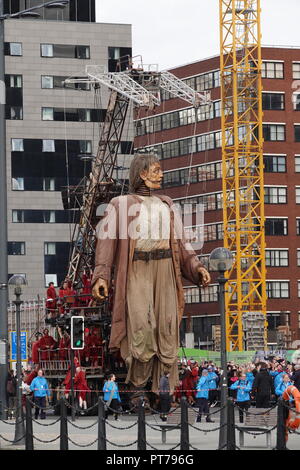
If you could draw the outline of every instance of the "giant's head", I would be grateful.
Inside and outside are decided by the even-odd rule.
[[[160,189],[163,177],[163,173],[161,167],[160,162],[157,156],[149,153],[150,154],[136,154],[133,159],[130,166],[129,175],[129,189],[131,193],[135,193],[138,189],[143,183],[150,189]]]

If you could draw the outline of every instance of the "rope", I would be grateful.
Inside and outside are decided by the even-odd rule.
[[[212,429],[208,429],[206,430],[198,428],[193,425],[189,423],[189,426],[196,430],[204,433],[205,434],[212,432],[217,431],[223,428],[224,427],[228,426],[227,425],[226,423],[216,428]]]
[[[156,428],[154,427],[157,426],[163,426],[163,424],[151,425],[149,423],[145,422],[146,426],[147,426],[153,430],[156,431],[162,431],[162,429]],[[170,427],[169,429],[164,429],[164,432],[167,432],[172,431],[176,429],[179,429],[180,424],[178,423],[179,424],[170,425]],[[174,427],[171,428],[171,426],[172,426]]]
[[[71,421],[67,418],[67,422],[74,427],[78,429],[83,430],[89,429],[95,426],[98,422],[98,420],[90,425],[88,426],[82,427],[77,425]]]
[[[271,428],[268,429],[268,430],[260,432],[256,432],[248,431],[242,427],[235,425],[235,427],[237,430],[245,432],[247,434],[253,435],[256,436],[266,434],[272,431],[277,428],[277,424]]]
[[[177,449],[180,445],[180,443],[175,446],[171,448],[165,449],[163,450],[169,451]],[[153,446],[147,441],[146,442],[146,443],[151,449],[156,450],[162,450],[157,448],[156,448]]]
[[[115,446],[116,447],[124,448],[129,447],[137,443],[139,441],[137,440],[129,444],[123,444],[125,445],[117,444],[112,442],[107,439],[106,438],[106,442],[107,442],[111,445]]]
[[[127,427],[122,427],[122,428],[112,425],[107,419],[106,424],[109,426],[115,429],[121,430],[125,430],[130,429],[137,425],[138,423],[138,421],[137,421],[131,425]]]
[[[20,441],[25,438],[25,435],[24,435],[20,438],[17,440],[9,440],[5,438],[1,435],[0,434],[0,439],[1,437],[4,441],[14,444]]]
[[[57,420],[51,423],[46,424],[45,422],[45,424],[38,421],[33,418],[32,417],[32,422],[34,422],[39,425],[42,426],[46,427],[51,426],[55,424],[61,420],[60,416]]]
[[[33,438],[39,442],[44,443],[51,443],[56,441],[61,437],[60,435],[55,438],[56,439],[49,440],[45,441],[47,440],[42,440],[33,435]]]
[[[241,411],[243,411],[243,413],[247,413],[248,415],[252,415],[257,416],[264,415],[266,414],[277,407],[278,405],[276,404],[272,407],[268,409],[267,409],[263,412],[254,413],[254,412],[247,411],[241,408],[235,403],[232,404]]]
[[[98,437],[92,442],[88,444],[79,444],[74,441],[69,437],[68,436],[68,441],[69,441],[74,445],[78,447],[83,448],[89,447],[93,445],[98,441]]]

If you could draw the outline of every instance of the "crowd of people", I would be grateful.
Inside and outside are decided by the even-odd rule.
[[[234,399],[238,406],[240,422],[243,422],[244,413],[251,405],[260,408],[269,408],[284,392],[288,386],[293,384],[300,392],[300,364],[291,364],[283,359],[275,359],[245,364],[236,364],[229,362],[227,366],[228,386],[229,395]],[[165,371],[160,380],[158,394],[159,399],[158,408],[162,421],[166,421],[170,409],[180,402],[181,397],[185,396],[191,405],[198,409],[197,421],[201,422],[202,416],[205,416],[206,422],[213,422],[210,416],[210,409],[220,403],[220,378],[222,373],[221,368],[217,366],[211,361],[204,361],[199,363],[195,360],[191,359],[179,362],[179,383],[174,392],[170,390],[169,379],[169,371]],[[26,396],[30,395],[35,404],[35,418],[45,419],[44,409],[53,393],[39,365],[33,367],[29,366],[23,371],[22,392],[22,402],[25,412],[25,404]],[[104,402],[106,403],[106,416],[112,411],[116,420],[122,405],[115,373],[111,373],[104,382],[102,389]],[[83,415],[87,408],[87,396],[91,391],[88,385],[84,369],[80,362],[80,358],[74,357],[74,389],[79,409]],[[16,380],[13,371],[9,371],[7,382],[7,399],[9,408],[13,406],[16,394]],[[60,392],[68,399],[70,394],[71,386],[71,371],[70,366],[66,376],[60,384]]]
[[[300,364],[292,364],[281,358],[272,358],[271,360],[261,361],[254,363],[249,363],[240,365],[229,362],[227,366],[228,388],[229,394],[236,402],[239,408],[239,414],[240,422],[243,422],[244,410],[247,411],[252,404],[259,408],[268,408],[280,397],[281,397],[288,386],[293,385],[300,391]],[[176,390],[173,398],[173,402],[178,402],[182,396],[186,396],[189,402],[199,409],[197,420],[200,423],[202,415],[206,415],[206,422],[212,422],[209,413],[210,407],[214,407],[220,400],[220,378],[222,371],[211,361],[204,361],[200,363],[194,360],[190,360],[181,362],[180,377],[180,383]]]
[[[71,345],[70,336],[67,331],[63,331],[59,328],[57,328],[59,338],[56,340],[49,334],[49,330],[45,328],[42,333],[37,333],[35,336],[35,340],[31,346],[31,357],[30,359],[33,364],[38,364],[42,361],[66,360],[70,360],[70,353]],[[83,366],[99,367],[102,362],[102,346],[103,342],[101,336],[99,328],[85,328],[84,337],[84,349],[75,351],[75,356],[77,356]]]

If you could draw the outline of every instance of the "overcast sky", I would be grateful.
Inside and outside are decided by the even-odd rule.
[[[97,8],[97,22],[128,23],[132,24],[133,40],[133,55],[142,55],[145,64],[158,64],[160,70],[202,59],[219,53],[219,0],[96,0]],[[262,10],[262,23],[263,45],[277,45],[300,46],[299,24],[300,8],[300,0],[261,0]]]

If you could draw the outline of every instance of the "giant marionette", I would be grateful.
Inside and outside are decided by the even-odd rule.
[[[184,307],[184,298],[181,276],[196,285],[207,286],[210,282],[210,275],[197,258],[193,249],[183,236],[181,219],[176,212],[172,201],[169,197],[152,192],[160,188],[163,176],[158,158],[152,154],[136,154],[131,164],[129,177],[130,194],[112,199],[109,204],[104,218],[98,226],[94,276],[92,281],[94,298],[101,300],[107,296],[110,283],[114,280],[114,296],[110,342],[109,347],[111,351],[119,350],[128,368],[126,382],[132,384],[137,389],[143,389],[151,380],[153,393],[158,391],[160,378],[166,370],[170,373],[169,379],[171,391],[178,382],[177,358],[179,343],[179,327]]]

